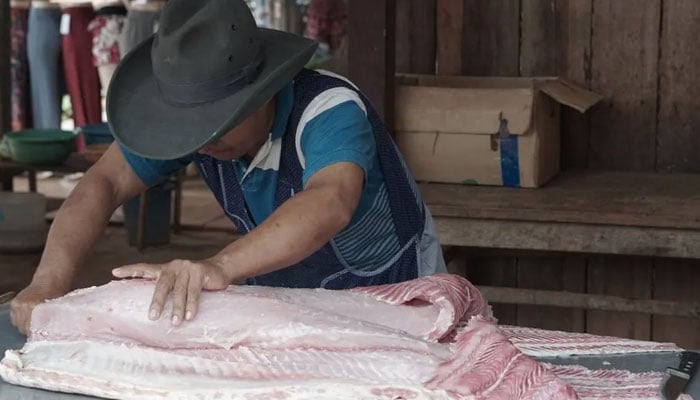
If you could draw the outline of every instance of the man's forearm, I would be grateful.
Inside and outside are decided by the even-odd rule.
[[[329,241],[348,224],[356,204],[349,204],[334,192],[321,189],[301,191],[286,202],[258,227],[230,245],[209,260],[222,267],[234,283],[247,278],[271,272],[297,263],[319,249]]]
[[[44,252],[34,278],[34,282],[42,282],[59,287],[66,291],[70,288],[71,282],[78,266],[82,263],[92,247],[101,234],[116,206],[112,190],[108,183],[100,181],[99,177],[87,174],[64,203],[57,214],[50,230]]]

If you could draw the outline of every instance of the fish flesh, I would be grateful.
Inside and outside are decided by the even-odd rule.
[[[543,364],[550,371],[573,387],[582,400],[609,400],[613,399],[626,400],[662,400],[660,388],[666,373],[657,371],[645,372],[634,372],[612,369],[589,369],[576,365],[563,365]]]
[[[679,352],[683,350],[673,343],[645,341],[575,332],[554,331],[534,328],[505,325],[500,325],[501,332],[521,351],[531,357],[567,357],[577,355],[630,354],[641,353],[674,352]]]
[[[439,274],[397,284],[338,291],[319,289],[294,289],[231,285],[227,290],[202,293],[197,317],[175,328],[166,316],[155,322],[145,316],[155,285],[147,280],[114,281],[102,286],[79,290],[37,306],[32,316],[30,337],[23,349],[7,351],[0,364],[0,376],[8,382],[25,386],[118,399],[160,400],[165,399],[285,399],[578,399],[573,389],[547,368],[519,351],[498,328],[485,299],[466,279],[455,275]]]

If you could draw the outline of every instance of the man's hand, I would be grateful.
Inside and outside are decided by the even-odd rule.
[[[172,292],[172,312],[171,323],[176,326],[180,325],[183,319],[190,320],[194,317],[197,311],[199,300],[199,296],[202,290],[222,290],[227,288],[231,281],[222,268],[208,260],[197,261],[181,260],[175,260],[164,264],[136,264],[117,268],[112,271],[114,276],[120,278],[137,278],[156,279],[157,281],[148,315],[151,320],[156,320],[160,318],[168,296]]]
[[[68,290],[52,285],[33,282],[20,292],[11,302],[11,321],[13,325],[17,327],[20,332],[27,336],[30,334],[30,325],[32,312],[35,307],[46,300],[56,298],[66,294]]]

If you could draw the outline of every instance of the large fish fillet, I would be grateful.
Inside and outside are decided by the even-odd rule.
[[[197,318],[178,327],[172,327],[167,316],[152,322],[145,316],[153,290],[153,282],[137,280],[112,282],[103,286],[75,291],[61,298],[39,305],[33,314],[30,339],[22,349],[8,351],[0,364],[0,375],[7,381],[19,385],[119,399],[450,399],[576,399],[574,391],[543,366],[518,351],[498,329],[482,296],[466,279],[446,273],[392,285],[341,291],[233,286],[224,291],[203,293]]]

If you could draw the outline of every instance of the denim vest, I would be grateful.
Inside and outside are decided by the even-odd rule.
[[[341,79],[304,69],[294,78],[294,104],[282,141],[281,157],[274,206],[278,207],[295,194],[303,190],[302,178],[303,170],[296,151],[295,138],[299,122],[304,111],[313,99],[326,90],[338,87],[344,87],[357,92],[364,103],[375,137],[377,152],[387,188],[391,214],[401,250],[385,265],[379,266],[371,272],[354,270],[340,255],[333,240],[299,263],[277,271],[247,279],[247,284],[280,287],[341,289],[401,282],[418,277],[418,248],[424,225],[424,210],[419,204],[409,182],[409,177],[395,145],[376,112],[367,99],[350,84]],[[234,223],[239,233],[246,234],[256,227],[246,205],[243,193],[235,173],[233,161],[220,161],[209,156],[197,155],[197,163],[201,174],[225,212]]]

